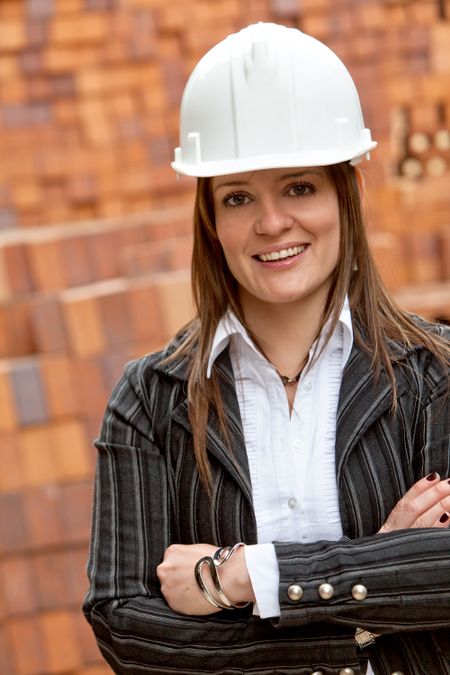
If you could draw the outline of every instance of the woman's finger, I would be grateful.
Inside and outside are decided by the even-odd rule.
[[[430,509],[419,516],[416,520],[410,527],[413,528],[427,528],[431,527],[436,528],[447,528],[450,524],[450,519],[448,513],[450,510],[450,498],[442,500],[435,505]]]
[[[415,483],[412,487],[396,505],[379,532],[383,533],[395,530],[416,527],[423,527],[446,526],[446,522],[440,523],[439,518],[450,509],[448,498],[450,498],[450,480],[440,480],[438,474],[433,473]],[[435,525],[437,521],[441,525]]]

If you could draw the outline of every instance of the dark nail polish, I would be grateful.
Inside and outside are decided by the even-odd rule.
[[[443,513],[441,517],[439,518],[439,522],[442,523],[446,523],[449,519],[449,515],[447,513]]]
[[[435,472],[433,472],[426,476],[426,480],[430,481],[430,482],[435,480],[439,477],[437,473]]]
[[[448,479],[447,482],[450,486],[450,479]]]

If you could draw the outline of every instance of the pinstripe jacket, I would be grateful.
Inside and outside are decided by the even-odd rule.
[[[210,502],[199,480],[193,454],[186,396],[187,360],[161,361],[168,352],[154,354],[130,363],[112,394],[97,443],[98,456],[91,549],[88,569],[91,585],[83,606],[104,657],[117,673],[265,674],[364,673],[368,656],[376,675],[450,675],[450,529],[416,529],[376,535],[394,505],[415,481],[433,470],[450,477],[450,425],[446,378],[426,349],[408,349],[396,344],[399,403],[395,416],[390,411],[391,384],[384,373],[375,384],[367,355],[354,346],[343,376],[337,420],[336,465],[344,538],[338,542],[276,544],[280,573],[280,619],[271,621],[252,616],[249,610],[224,611],[208,617],[181,616],[169,609],[161,595],[155,570],[168,544],[205,542],[223,546],[238,541],[257,543],[249,472],[230,360],[226,350],[216,361],[234,454],[227,452],[215,414],[211,413],[207,430],[207,447],[213,475],[213,496]],[[356,625],[384,634],[364,652],[356,647],[354,637]],[[336,593],[329,601],[321,600],[316,589],[325,580],[333,585]],[[286,591],[293,581],[301,585],[305,593],[299,602],[290,601]],[[351,589],[357,582],[366,585],[369,594],[363,602],[353,599]]]

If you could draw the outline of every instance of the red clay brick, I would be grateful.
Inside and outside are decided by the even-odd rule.
[[[390,291],[401,287],[407,284],[408,280],[408,271],[404,256],[403,244],[400,238],[392,233],[383,233],[379,232],[373,234],[370,238],[370,245],[373,256],[378,269],[385,284]]]
[[[125,285],[120,292],[116,293],[106,294],[98,298],[98,303],[104,332],[109,345],[112,346],[125,342],[130,342],[133,338],[130,321],[130,314],[128,306],[126,289]]]
[[[58,477],[52,450],[51,427],[47,426],[33,426],[28,429],[21,431],[19,438],[19,449],[25,484],[30,487],[56,483]]]
[[[17,52],[26,46],[26,36],[23,23],[18,21],[8,20],[4,20],[0,22],[0,53]]]
[[[169,239],[158,242],[147,243],[136,246],[126,246],[123,251],[122,264],[123,273],[127,276],[134,277],[151,273],[183,269],[190,269],[192,249],[192,236]]]
[[[74,420],[55,424],[50,428],[52,457],[54,462],[56,475],[59,483],[86,478],[90,478],[91,472],[91,467],[88,456],[89,452],[90,442],[86,437],[84,426],[78,421]]]
[[[41,423],[49,420],[47,404],[44,395],[42,380],[37,361],[34,359],[27,359],[16,364],[11,372],[11,378],[15,399],[16,410],[19,422],[23,425],[28,425]]]
[[[68,337],[66,331],[62,312],[61,305],[56,295],[39,295],[33,301],[31,309],[31,324],[34,344],[39,353],[54,352],[68,352]]]
[[[4,326],[6,333],[5,339],[7,346],[7,351],[2,354],[3,356],[18,357],[28,355],[34,352],[34,345],[31,322],[30,311],[30,303],[28,299],[24,297],[7,303],[0,311],[3,315]]]
[[[14,665],[13,675],[38,675],[48,672],[48,663],[43,642],[43,637],[37,619],[33,617],[21,617],[10,620],[6,625],[6,639],[12,654],[11,660]]]
[[[3,595],[6,605],[6,610],[10,615],[14,615],[33,612],[39,608],[32,565],[29,558],[15,556],[0,562],[0,578],[3,591]]]
[[[450,57],[448,47],[450,39],[450,26],[446,23],[437,23],[433,27],[431,31],[432,63],[432,69],[435,73],[448,75],[450,71]]]
[[[63,257],[60,243],[56,240],[48,240],[35,243],[30,243],[27,248],[28,257],[32,274],[38,289],[44,291],[51,291],[67,287],[67,278],[65,268],[65,263]]]
[[[120,243],[119,232],[114,230],[95,233],[90,236],[88,242],[90,258],[94,272],[94,279],[101,280],[112,278],[119,275],[118,259]]]
[[[57,418],[74,416],[78,413],[79,407],[74,386],[73,387],[74,371],[72,361],[65,356],[56,355],[52,356],[48,355],[40,360],[40,367],[49,414],[51,418]]]
[[[16,404],[13,387],[13,383],[11,379],[10,371],[9,367],[0,367],[0,408],[1,412],[0,419],[0,433],[3,432],[15,429],[18,424],[18,420],[16,408]]]
[[[50,674],[56,674],[77,668],[82,664],[82,656],[74,635],[73,625],[71,613],[67,611],[60,610],[46,613],[40,616],[39,623],[42,632],[44,645],[47,657],[48,668],[47,672]]]
[[[10,553],[22,550],[29,545],[30,531],[26,519],[24,502],[20,493],[0,494],[0,551],[4,553]]]
[[[109,393],[105,383],[99,358],[91,357],[93,358],[77,359],[73,360],[74,366],[74,377],[73,386],[76,393],[77,400],[80,407],[80,411],[84,416],[89,415],[100,415],[103,413]]]
[[[55,44],[74,45],[86,43],[94,43],[105,40],[109,37],[110,26],[111,26],[108,15],[99,12],[90,14],[80,12],[69,17],[59,16],[52,22],[51,29],[50,40]]]
[[[40,552],[32,557],[33,574],[35,589],[40,608],[45,610],[62,609],[71,606],[79,608],[87,588],[87,579],[85,571],[87,558],[86,548],[70,548],[64,551],[50,552]]]
[[[22,465],[19,454],[19,439],[17,433],[0,433],[0,465],[3,469],[0,473],[0,492],[5,493],[12,493],[20,491],[26,483]]]
[[[78,237],[72,237],[64,239],[61,243],[63,259],[64,259],[68,286],[76,286],[86,284],[95,281],[94,275],[89,254],[88,243],[85,237],[82,236]]]
[[[440,272],[438,243],[437,235],[432,232],[412,232],[405,236],[405,243],[410,273],[410,279],[415,282],[431,282],[438,281]]]
[[[6,627],[0,631],[0,672],[5,674],[10,673],[14,673],[14,669],[12,659],[12,652],[10,644],[8,644],[8,639],[6,633]]]
[[[98,198],[98,187],[95,175],[83,174],[85,175],[77,175],[69,180],[67,188],[68,197],[70,201],[77,205],[88,205],[95,204]]]
[[[93,485],[91,479],[89,482],[69,484],[61,486],[60,493],[59,504],[60,516],[63,527],[64,533],[60,540],[66,544],[76,544],[85,543],[89,540],[91,523],[93,491]]]
[[[190,275],[182,271],[164,275],[160,275],[156,286],[163,318],[162,324],[164,333],[167,339],[194,317],[195,313],[191,294],[190,281]]]
[[[85,357],[104,352],[106,348],[107,342],[100,314],[98,303],[95,297],[91,298],[87,293],[83,292],[83,294],[70,294],[66,293],[63,298],[63,313],[67,332],[72,353],[77,356]]]
[[[37,548],[54,545],[60,545],[67,533],[65,531],[59,511],[61,500],[61,487],[54,485],[51,485],[28,490],[23,496],[23,507],[25,511],[28,533],[27,545]]]
[[[440,234],[441,250],[441,258],[442,278],[445,280],[450,280],[450,223],[449,225],[442,227]]]
[[[23,244],[11,244],[3,248],[2,253],[5,263],[5,268],[7,275],[9,286],[14,295],[24,294],[33,291],[35,287],[31,272],[26,256],[25,248]]]

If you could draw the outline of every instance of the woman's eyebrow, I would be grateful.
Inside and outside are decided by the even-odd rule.
[[[321,170],[308,169],[301,171],[297,171],[293,173],[285,174],[281,175],[278,179],[280,181],[292,178],[296,178],[304,176],[309,174],[322,175],[322,174]]]
[[[215,186],[214,191],[214,192],[218,189],[224,187],[231,187],[248,185],[248,181],[244,181],[242,180],[240,181],[232,181],[219,183],[219,184]]]
[[[296,171],[292,173],[280,175],[277,180],[280,181],[292,178],[296,178],[304,176],[309,174],[322,175],[322,172],[320,170],[310,169],[306,169],[301,171]],[[241,180],[233,180],[231,181],[221,182],[214,187],[214,192],[220,188],[227,187],[232,187],[245,186],[249,184],[249,181]]]

